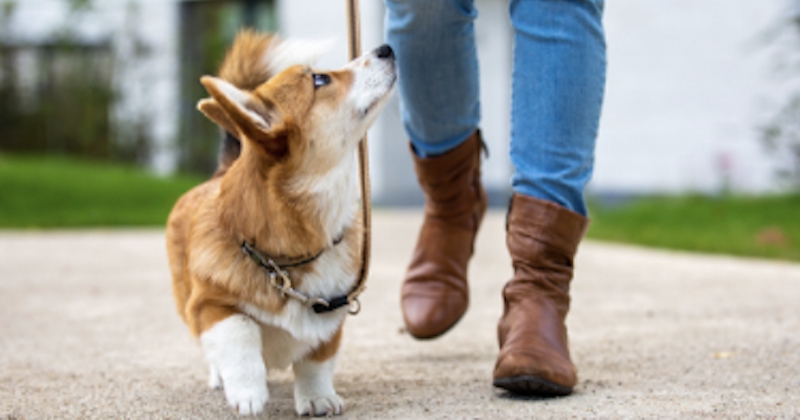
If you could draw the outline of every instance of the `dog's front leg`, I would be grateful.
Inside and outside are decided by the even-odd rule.
[[[306,359],[294,363],[293,368],[295,376],[294,395],[296,411],[298,415],[324,416],[337,415],[342,413],[344,406],[343,402],[336,392],[333,385],[333,378],[335,367],[335,356],[322,362]]]
[[[322,344],[303,359],[293,364],[293,369],[295,374],[294,395],[296,411],[298,415],[309,415],[316,416],[341,414],[344,408],[343,402],[334,389],[333,379],[336,355],[338,351],[342,335],[341,324],[337,331],[330,340]]]
[[[200,335],[201,343],[211,368],[212,375],[216,372],[221,380],[228,403],[242,415],[256,414],[261,413],[269,397],[267,386],[266,369],[262,356],[262,344],[260,327],[253,319],[241,314],[233,314],[218,321]]]

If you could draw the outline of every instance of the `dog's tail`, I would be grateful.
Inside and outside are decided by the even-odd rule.
[[[242,90],[251,91],[267,81],[276,74],[288,67],[299,64],[309,64],[331,47],[332,41],[316,42],[309,42],[293,40],[280,40],[277,36],[261,33],[251,29],[244,29],[237,35],[232,46],[225,57],[220,67],[219,74],[220,78],[227,81]],[[225,173],[241,153],[241,144],[235,133],[225,131],[222,141],[218,161],[218,167],[214,177]]]
[[[220,67],[219,77],[241,89],[251,91],[255,89],[274,75],[274,70],[270,63],[271,56],[270,51],[275,49],[280,42],[276,37],[272,35],[259,33],[251,29],[244,29],[236,37],[231,48],[227,53]]]
[[[219,77],[241,89],[250,91],[255,89],[274,75],[269,64],[269,51],[278,40],[273,36],[259,33],[250,29],[245,29],[237,35],[231,48],[226,55],[219,69]],[[218,158],[218,167],[213,177],[222,176],[239,156],[241,152],[241,144],[236,135],[223,127],[222,130],[224,134],[220,146]]]

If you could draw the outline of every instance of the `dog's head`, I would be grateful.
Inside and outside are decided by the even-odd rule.
[[[200,80],[212,97],[201,102],[201,109],[211,119],[241,140],[243,155],[254,154],[276,164],[289,163],[297,172],[323,174],[337,165],[347,154],[351,153],[385,104],[393,89],[397,78],[394,54],[389,46],[384,45],[334,71],[319,71],[303,65],[288,67],[252,91],[243,90],[222,79],[206,76]]]

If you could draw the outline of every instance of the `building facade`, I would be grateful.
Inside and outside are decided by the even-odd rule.
[[[769,153],[759,139],[761,127],[791,91],[791,77],[778,80],[772,70],[785,52],[765,35],[785,24],[791,13],[787,0],[752,1],[746,0],[607,1],[605,18],[609,60],[607,92],[598,142],[595,176],[589,191],[596,194],[633,194],[693,192],[714,193],[724,190],[756,193],[779,190],[785,186],[774,173],[787,159]],[[68,28],[87,43],[109,42],[122,65],[116,67],[112,82],[122,98],[110,111],[114,119],[140,114],[155,142],[150,165],[161,174],[176,171],[192,146],[200,149],[199,153],[213,153],[217,140],[214,128],[195,112],[194,105],[203,93],[197,81],[213,62],[237,28],[245,24],[304,39],[333,38],[336,46],[320,60],[319,67],[338,67],[346,62],[345,2],[322,0],[195,0],[94,0],[92,9],[75,12],[62,0],[20,0],[0,34],[18,42],[35,43],[50,39],[54,31]],[[496,204],[504,202],[512,170],[508,155],[512,33],[507,16],[508,1],[475,0],[480,13],[476,25],[481,70],[482,130],[492,153],[483,168],[484,181]],[[377,204],[417,203],[421,200],[399,115],[399,104],[396,97],[369,134],[373,197]],[[383,3],[361,0],[362,44],[366,51],[383,43]],[[198,42],[216,43],[213,54],[192,53]],[[210,33],[222,34],[209,42]]]

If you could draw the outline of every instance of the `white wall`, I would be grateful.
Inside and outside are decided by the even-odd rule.
[[[756,128],[765,122],[770,110],[785,93],[776,82],[771,72],[774,56],[762,42],[764,34],[777,23],[787,3],[783,0],[655,0],[615,1],[606,1],[605,23],[607,32],[609,68],[606,99],[597,150],[595,178],[590,188],[595,191],[651,192],[719,191],[727,175],[734,189],[749,192],[774,190],[778,186],[773,176],[772,160],[766,155],[757,138]],[[730,169],[725,175],[725,160]]]
[[[483,178],[488,190],[503,192],[508,188],[510,173],[508,150],[511,42],[506,2],[487,0],[477,0],[479,17],[475,27],[480,59],[482,113],[483,117],[482,130],[491,152],[490,159],[483,165]],[[399,101],[394,98],[368,135],[369,143],[373,198],[378,203],[400,203],[420,200],[420,194],[408,149],[406,136],[400,120]],[[279,4],[279,19],[280,31],[283,35],[304,38],[333,38],[337,40],[336,47],[320,61],[319,66],[339,67],[345,62],[347,34],[345,23],[345,3],[341,1],[333,2],[329,0],[281,0]],[[384,43],[384,8],[382,0],[360,1],[361,13],[362,47],[365,52]]]
[[[727,176],[735,190],[758,192],[776,190],[780,185],[773,176],[774,159],[767,155],[758,140],[756,130],[789,92],[773,75],[776,51],[759,41],[783,17],[789,0],[610,0],[606,2],[605,24],[607,33],[609,61],[607,92],[598,142],[595,177],[589,188],[595,192],[650,193],[655,192],[718,191]],[[153,54],[145,65],[123,70],[118,77],[129,98],[120,111],[141,109],[153,114],[153,129],[162,148],[153,166],[162,173],[171,170],[176,162],[169,146],[177,130],[178,49],[176,0],[140,0],[141,16],[134,30],[153,46]],[[511,32],[507,17],[507,1],[477,0],[479,15],[476,28],[479,47],[484,132],[492,153],[483,170],[488,188],[500,192],[507,190],[511,170],[507,155],[510,91]],[[397,99],[386,110],[370,135],[371,167],[375,200],[391,202],[419,196],[400,120]],[[327,0],[277,0],[281,34],[309,39],[336,38],[335,48],[319,62],[321,67],[339,67],[346,61],[346,35],[344,2]],[[65,20],[64,0],[23,0],[10,30],[22,39],[42,39]],[[86,38],[111,36],[124,49],[125,0],[95,0],[98,8],[76,26]],[[362,43],[365,52],[383,43],[383,1],[361,1]],[[722,161],[730,167],[726,175]]]
[[[605,23],[607,35],[609,64],[606,97],[597,148],[595,177],[589,188],[593,193],[717,192],[726,184],[738,191],[757,192],[776,190],[780,185],[774,177],[774,161],[759,143],[757,130],[785,94],[771,73],[774,51],[760,42],[764,33],[777,23],[787,4],[786,0],[751,1],[747,0],[628,0],[606,1]],[[476,26],[479,49],[484,134],[490,143],[491,157],[484,165],[484,181],[489,189],[501,192],[507,189],[511,170],[508,153],[511,40],[506,1],[478,0],[479,16]],[[393,202],[392,195],[399,195],[401,200],[417,192],[396,103],[392,104],[374,130],[370,141],[374,195],[378,201]],[[339,37],[340,47],[326,65],[342,65],[345,52],[344,3],[325,0],[283,0],[281,30],[292,37]],[[382,1],[362,2],[363,48],[378,46],[382,38]]]

